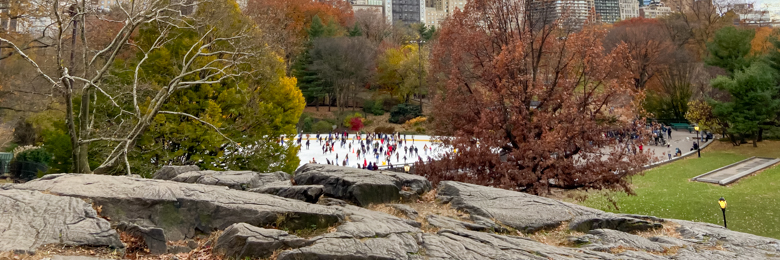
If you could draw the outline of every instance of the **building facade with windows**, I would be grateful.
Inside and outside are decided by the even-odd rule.
[[[393,23],[400,21],[406,23],[425,23],[425,0],[386,0],[388,1],[392,1],[392,12],[391,14]]]
[[[644,18],[659,18],[668,15],[672,13],[672,9],[662,2],[658,1],[652,1],[649,5],[640,7],[640,16]]]
[[[619,0],[594,0],[594,7],[595,11],[598,16],[600,21],[606,23],[614,23],[621,19]]]
[[[425,23],[426,25],[431,26],[440,27],[442,22],[447,18],[453,15],[456,9],[463,10],[467,4],[467,0],[427,0],[425,3],[425,12],[426,16]]]
[[[639,9],[640,5],[638,1],[634,0],[619,0],[620,14],[620,20],[626,20],[634,18],[639,17]]]

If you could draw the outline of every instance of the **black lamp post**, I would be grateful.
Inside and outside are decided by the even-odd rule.
[[[699,159],[701,156],[700,149],[701,143],[700,130],[699,126],[695,126],[695,130],[697,131],[697,144],[696,146]]]
[[[726,217],[725,212],[727,204],[726,200],[722,197],[718,200],[718,202],[723,214],[724,226],[724,228],[727,228]]]

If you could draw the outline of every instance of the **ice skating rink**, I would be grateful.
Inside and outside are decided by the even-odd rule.
[[[341,167],[346,162],[348,167],[357,167],[358,163],[362,165],[370,163],[375,163],[381,168],[389,167],[391,164],[395,167],[402,166],[405,164],[412,164],[419,159],[426,161],[430,159],[435,160],[445,151],[439,142],[432,141],[430,136],[420,135],[402,135],[394,140],[382,142],[376,137],[371,143],[377,143],[382,148],[382,152],[374,153],[373,146],[366,149],[367,153],[361,154],[359,158],[357,152],[361,146],[361,141],[366,144],[366,134],[361,135],[361,140],[356,140],[356,134],[349,134],[345,144],[342,145],[341,140],[333,140],[334,144],[332,151],[329,149],[323,153],[323,147],[327,142],[323,140],[328,138],[328,134],[319,134],[323,141],[318,141],[315,134],[309,134],[309,144],[308,149],[306,143],[307,139],[304,133],[301,142],[301,149],[298,155],[300,159],[300,166],[313,161],[322,164],[327,164],[329,160],[333,165],[336,161]],[[388,145],[397,145],[395,151],[388,157],[386,153]],[[296,136],[294,140],[296,144],[300,136]],[[415,148],[417,149],[417,153],[410,151]]]

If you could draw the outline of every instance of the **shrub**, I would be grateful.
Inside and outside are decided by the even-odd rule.
[[[426,119],[425,117],[424,117],[416,117],[404,123],[405,127],[409,128],[418,126],[427,120]]]
[[[353,117],[350,123],[350,129],[354,131],[358,131],[362,129],[363,127],[362,118],[358,117]]]
[[[364,103],[363,110],[364,112],[375,115],[382,115],[386,112],[385,111],[383,107],[383,103],[382,100],[376,100],[378,101],[370,100],[366,100]]]
[[[344,117],[343,123],[342,125],[348,128],[351,128],[352,126],[352,120],[355,118],[361,118],[362,120],[362,115],[359,113],[353,113],[355,114],[348,115]]]
[[[398,124],[402,124],[411,119],[416,118],[422,116],[422,110],[419,105],[405,104],[400,104],[392,108],[390,113],[390,117],[389,122]]]
[[[18,153],[11,164],[11,174],[16,179],[28,181],[37,178],[41,173],[45,173],[48,169],[48,163],[50,163],[53,156],[44,149],[40,147],[36,147],[32,149],[26,149]]]
[[[322,121],[319,121],[312,126],[312,132],[315,133],[327,133],[333,131],[332,124],[324,120],[320,120]]]
[[[52,155],[44,149],[40,147],[34,147],[36,148],[26,150],[17,154],[15,157],[15,160],[48,164],[52,161]]]
[[[302,129],[303,131],[308,133],[312,131],[313,124],[314,124],[312,119],[311,117],[307,117],[303,120]]]

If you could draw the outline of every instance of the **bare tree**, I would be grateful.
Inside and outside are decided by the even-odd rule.
[[[370,10],[357,10],[354,15],[355,21],[365,37],[377,44],[381,42],[390,35],[392,27],[380,13],[376,11]]]
[[[0,42],[10,47],[33,67],[37,74],[45,79],[55,95],[65,102],[66,122],[73,151],[73,171],[84,173],[92,172],[88,164],[88,152],[90,144],[97,142],[105,142],[112,148],[94,172],[103,174],[123,166],[130,175],[130,169],[127,154],[135,141],[148,127],[152,119],[159,114],[173,114],[197,120],[215,130],[220,129],[195,116],[175,111],[162,111],[161,108],[175,91],[201,84],[215,83],[226,79],[251,73],[245,66],[253,56],[253,48],[249,40],[254,32],[250,27],[234,32],[218,31],[214,25],[228,21],[231,15],[235,16],[238,11],[220,13],[214,12],[230,5],[218,0],[142,0],[130,1],[114,7],[120,10],[118,18],[107,16],[102,10],[93,8],[88,0],[47,0],[50,34],[56,60],[55,71],[44,71],[45,61],[27,54],[21,43],[0,36]],[[149,86],[145,84],[143,66],[153,52],[179,36],[176,31],[189,30],[197,32],[200,38],[188,44],[189,51],[182,57],[175,57],[178,74],[163,85]],[[132,50],[142,57],[134,67],[132,82],[118,86],[107,82],[112,66],[121,52]],[[118,26],[107,45],[99,46],[91,42],[91,31],[87,31],[85,24],[92,19],[114,23]],[[115,116],[113,129],[103,129],[99,132],[94,131],[97,100],[103,100],[120,112]],[[149,45],[136,44],[133,38],[141,27],[158,32]],[[209,5],[194,13],[190,13],[195,7]],[[77,107],[73,101],[80,97],[80,103]],[[149,93],[148,97],[141,93]]]
[[[320,38],[314,41],[311,55],[313,62],[311,69],[317,72],[323,80],[327,82],[331,87],[330,95],[336,99],[337,107],[342,111],[345,106],[349,105],[347,98],[357,91],[357,87],[362,86],[370,80],[374,72],[374,62],[376,50],[373,46],[366,38],[358,37],[340,37],[338,38]]]

